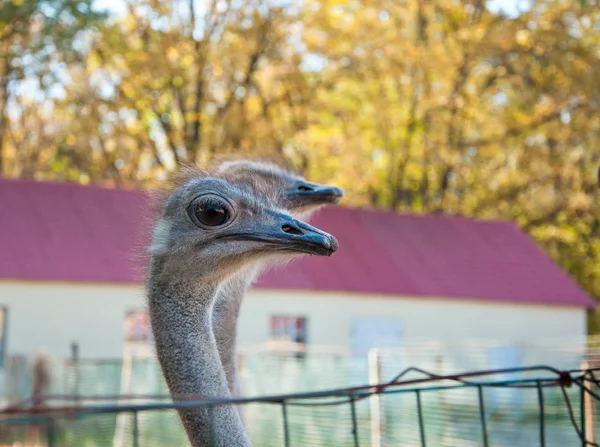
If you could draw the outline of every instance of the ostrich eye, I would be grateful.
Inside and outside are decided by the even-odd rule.
[[[199,223],[204,226],[211,227],[215,227],[223,225],[229,221],[231,216],[230,212],[226,206],[220,203],[209,201],[198,200],[192,204],[192,208],[193,218]]]

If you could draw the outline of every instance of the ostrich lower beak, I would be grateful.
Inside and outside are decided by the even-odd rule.
[[[248,231],[232,233],[221,236],[221,238],[233,239],[241,241],[251,241],[263,243],[267,249],[267,247],[277,250],[306,253],[321,256],[331,256],[338,248],[338,242],[335,237],[308,224],[285,214],[273,212],[266,216],[265,223],[260,223],[256,225]]]

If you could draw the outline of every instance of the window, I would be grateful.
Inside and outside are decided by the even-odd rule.
[[[148,315],[146,311],[142,310],[134,310],[127,312],[125,320],[125,340],[128,342],[138,342],[151,343],[153,342],[151,329]]]
[[[274,348],[278,348],[287,351],[297,351],[297,356],[303,356],[307,339],[307,318],[300,316],[294,316],[276,315],[271,317],[271,326],[270,343]]]

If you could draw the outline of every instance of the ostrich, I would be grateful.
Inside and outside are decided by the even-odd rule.
[[[286,209],[296,218],[307,220],[314,211],[323,205],[337,203],[343,195],[343,190],[338,187],[313,183],[309,182],[300,176],[271,163],[244,160],[225,161],[215,168],[216,173],[232,181],[245,183],[252,187],[254,191],[262,196],[275,195],[272,199],[282,208]],[[229,280],[219,291],[213,314],[213,327],[219,353],[231,392],[234,397],[240,394],[236,349],[237,335],[237,322],[243,298],[247,290],[263,269],[267,267],[266,263],[256,263],[233,276]]]
[[[325,185],[309,182],[301,176],[289,170],[283,168],[273,163],[247,160],[229,160],[220,163],[214,169],[217,175],[225,176],[232,181],[248,183],[254,190],[263,195],[271,191],[276,191],[280,205],[294,213],[295,217],[304,219],[309,217],[315,210],[324,205],[337,203],[345,192],[337,186]]]
[[[329,256],[337,250],[337,240],[332,236],[292,217],[279,209],[266,195],[258,200],[248,186],[218,177],[199,173],[174,188],[166,198],[153,231],[150,249],[150,263],[147,282],[148,307],[157,356],[171,394],[175,396],[200,395],[215,398],[226,398],[231,396],[218,353],[212,326],[212,310],[220,288],[229,278],[251,263],[270,258],[286,259],[305,254]],[[233,405],[219,405],[210,410],[206,407],[179,409],[179,414],[191,444],[197,446],[216,445],[229,447],[251,445],[238,411]]]

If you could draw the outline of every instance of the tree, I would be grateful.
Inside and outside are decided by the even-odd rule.
[[[303,83],[304,76],[300,69],[300,60],[285,28],[295,25],[296,13],[291,7],[272,6],[261,2],[209,2],[201,12],[198,2],[190,1],[183,12],[180,3],[142,1],[130,4],[126,15],[104,24],[93,40],[85,65],[72,67],[71,76],[79,81],[66,85],[67,95],[61,106],[68,115],[82,117],[72,128],[79,153],[84,152],[94,167],[104,159],[104,168],[88,175],[92,177],[119,176],[138,183],[159,179],[182,163],[203,164],[215,156],[235,151],[283,156],[284,142],[298,123],[291,122],[290,111],[308,92]],[[86,138],[91,131],[95,138]]]
[[[10,172],[6,166],[7,137],[11,134],[9,111],[12,104],[14,115],[20,118],[20,96],[29,96],[26,101],[32,98],[31,91],[24,95],[20,89],[37,90],[40,97],[57,85],[57,80],[66,64],[72,63],[80,53],[72,47],[73,40],[84,30],[88,29],[94,21],[101,19],[104,15],[92,10],[91,6],[92,0],[79,1],[71,0],[13,0],[0,3],[0,174]],[[18,171],[22,154],[19,147],[13,147],[12,156],[15,160],[11,169]]]

